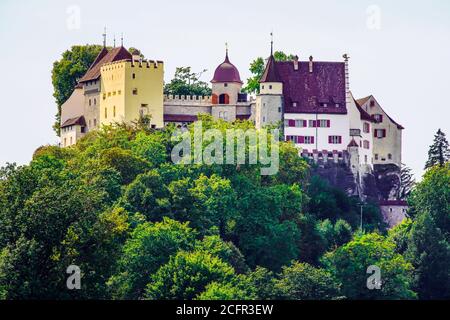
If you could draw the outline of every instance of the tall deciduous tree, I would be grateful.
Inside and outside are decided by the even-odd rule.
[[[201,75],[205,70],[203,72],[197,73],[191,71],[191,67],[177,67],[175,73],[174,77],[169,83],[165,84],[164,89],[164,94],[179,95],[191,95],[206,96],[211,95],[211,89],[207,83],[202,81],[199,79]]]
[[[425,170],[435,165],[443,166],[446,162],[450,161],[450,150],[448,141],[447,141],[445,133],[439,129],[435,135],[433,142],[429,149],[428,154],[428,159],[425,166]]]

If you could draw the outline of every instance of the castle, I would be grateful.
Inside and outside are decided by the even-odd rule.
[[[197,120],[198,114],[205,113],[227,121],[246,120],[253,121],[257,129],[273,124],[283,124],[284,139],[293,142],[301,155],[318,163],[346,163],[353,175],[357,186],[364,186],[364,178],[381,168],[392,167],[397,175],[401,164],[402,126],[390,117],[373,96],[355,100],[350,90],[349,79],[349,56],[343,55],[343,61],[335,62],[314,61],[312,56],[306,61],[300,61],[297,56],[292,61],[275,61],[272,48],[260,81],[260,92],[254,98],[241,91],[243,84],[238,69],[231,63],[227,50],[224,61],[216,68],[212,81],[212,95],[208,97],[163,95],[164,62],[154,60],[144,60],[138,52],[131,53],[122,46],[108,50],[105,45],[84,76],[80,79],[71,96],[62,106],[61,117],[61,146],[66,147],[74,144],[88,132],[102,125],[117,122],[129,122],[138,119],[140,115],[151,115],[150,127],[160,128],[169,123],[184,126]],[[396,207],[394,193],[388,192],[379,200],[392,201],[392,206]],[[349,193],[361,195],[363,190],[356,188]]]

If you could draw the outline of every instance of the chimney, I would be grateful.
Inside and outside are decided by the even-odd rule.
[[[294,61],[294,70],[298,70],[299,66],[298,60],[299,62],[299,57],[296,55],[294,58],[293,63]]]
[[[309,72],[312,73],[313,71],[313,56],[310,56],[309,59]]]

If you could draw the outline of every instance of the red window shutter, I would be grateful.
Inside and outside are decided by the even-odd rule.
[[[374,129],[374,137],[377,138],[377,130],[379,129]]]
[[[332,136],[329,136],[328,139],[328,143],[330,143],[331,145],[332,141]]]
[[[304,143],[304,136],[298,136],[299,143]]]
[[[213,94],[212,97],[212,104],[218,104],[218,96],[215,94]]]
[[[380,114],[380,122],[383,122],[383,115]]]
[[[318,127],[318,120],[314,120],[313,123],[313,127]]]
[[[295,127],[295,120],[289,120],[289,127]]]
[[[342,136],[339,136],[339,140],[338,138],[339,142],[340,145],[342,142]]]
[[[303,120],[303,127],[307,127],[307,120]]]
[[[311,143],[314,144],[314,136],[311,136]]]
[[[327,120],[327,126],[328,128],[332,125],[330,125],[330,120]]]
[[[383,129],[383,137],[386,137],[386,129]]]

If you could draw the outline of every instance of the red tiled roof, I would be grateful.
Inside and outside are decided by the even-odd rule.
[[[198,120],[198,118],[196,115],[192,115],[174,114],[164,114],[164,121],[167,122],[193,122]]]
[[[388,118],[396,125],[398,129],[403,130],[404,128],[403,126],[398,123],[387,114],[381,106],[382,105],[379,105],[381,110],[385,113]],[[373,98],[373,95],[371,95],[369,96],[364,98],[358,99],[356,100],[358,105],[361,106],[367,102],[370,98]]]
[[[358,102],[358,100],[354,100],[355,104],[357,108],[360,113],[360,119],[372,122],[376,122],[375,118],[365,111]]]
[[[271,55],[265,69],[263,74],[260,80],[260,83],[267,82],[281,82],[280,77],[277,71],[276,64],[275,60],[273,55]]]
[[[359,147],[355,140],[353,138],[348,145],[348,147]]]
[[[309,62],[298,62],[299,65],[298,70],[294,70],[293,61],[276,61],[276,67],[283,85],[283,91],[286,113],[311,113],[334,114],[347,114],[345,99],[346,92],[345,85],[345,64],[340,62],[313,62],[313,71],[309,73]],[[326,107],[320,104],[326,104]],[[296,102],[296,107],[293,106]]]
[[[122,60],[127,60],[132,58],[132,55],[128,52],[129,51],[122,46],[115,48],[111,49],[108,53],[98,60],[99,56],[96,59],[97,62],[91,66],[89,70],[86,73],[79,81],[81,83],[93,80],[97,80],[100,76],[100,69],[102,65],[112,62]],[[101,54],[104,51],[102,50]]]
[[[67,127],[73,125],[75,125],[86,126],[86,122],[84,116],[80,116],[80,117],[71,118],[65,121],[61,126],[61,128]]]
[[[216,68],[213,79],[211,81],[212,83],[223,82],[235,82],[242,83],[238,69],[230,62],[228,57],[228,53],[227,52],[224,62],[222,63]]]

